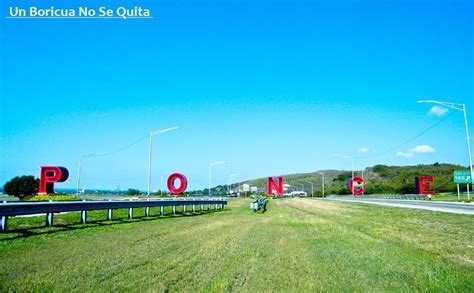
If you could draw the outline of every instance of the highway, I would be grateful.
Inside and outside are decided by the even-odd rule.
[[[330,200],[348,202],[379,205],[406,208],[419,209],[442,212],[461,214],[474,215],[474,204],[465,203],[447,202],[442,202],[423,200],[408,200],[386,199],[359,199],[351,197],[334,197],[326,199]]]

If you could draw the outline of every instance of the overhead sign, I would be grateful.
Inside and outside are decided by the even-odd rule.
[[[464,183],[462,184],[472,183],[472,180],[470,171],[458,170],[457,170],[453,172],[454,182],[457,183]]]

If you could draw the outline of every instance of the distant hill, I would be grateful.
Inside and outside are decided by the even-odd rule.
[[[366,194],[380,193],[385,194],[411,194],[415,193],[415,177],[425,175],[435,175],[435,180],[432,185],[437,192],[456,192],[456,185],[453,181],[453,170],[467,170],[467,168],[459,165],[435,163],[430,165],[402,166],[395,166],[377,165],[364,169],[364,174]],[[282,175],[284,178],[284,183],[291,185],[294,190],[301,190],[304,183],[304,190],[309,194],[311,191],[311,184],[307,183],[311,181],[314,185],[315,196],[321,196],[321,181],[322,177],[319,173],[313,172],[311,173],[303,173]],[[346,183],[351,176],[351,171],[335,170],[321,170],[325,175],[325,194],[349,194]],[[252,180],[248,180],[240,182],[241,186],[246,183],[252,186],[256,186],[260,192],[265,192],[267,182],[267,178],[259,178]],[[226,185],[213,188],[213,194],[224,193],[227,189]],[[362,170],[355,171],[355,176],[361,176]]]

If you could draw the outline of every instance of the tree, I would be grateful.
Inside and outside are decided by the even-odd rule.
[[[35,179],[34,176],[18,176],[11,179],[10,181],[6,182],[3,189],[6,194],[12,195],[22,199],[29,195],[35,194],[38,192],[39,184],[39,179]]]
[[[137,189],[129,188],[127,192],[127,195],[139,195],[140,193],[141,192]]]

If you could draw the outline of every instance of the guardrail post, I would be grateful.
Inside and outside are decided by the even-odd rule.
[[[214,205],[214,210],[217,210],[217,204]]]
[[[133,208],[129,208],[128,213],[128,218],[131,219],[133,218]],[[132,199],[128,200],[131,201],[132,201]]]
[[[51,227],[53,224],[53,213],[47,213],[46,216],[46,227]],[[49,202],[52,202],[52,200],[49,200]]]
[[[113,219],[112,214],[112,209],[108,209],[107,218],[107,220],[111,221]],[[109,202],[113,200],[109,199],[108,202],[109,200]]]
[[[200,204],[200,212],[204,211],[203,210],[203,204]]]
[[[209,212],[211,208],[211,204],[208,204],[208,210]]]
[[[7,227],[7,216],[2,216],[0,219],[0,231],[5,231]],[[5,201],[1,202],[4,204],[7,202]]]
[[[86,220],[87,216],[87,211],[83,210],[82,212],[81,210],[81,223],[84,224],[85,224],[87,219]],[[81,201],[85,202],[85,200],[83,200]]]
[[[150,207],[147,206],[145,209],[145,216],[148,217],[149,217],[150,213]],[[149,198],[147,198],[147,201],[149,201]]]
[[[160,208],[160,213],[163,217],[164,213],[164,208],[162,205]]]
[[[183,205],[183,214],[186,213],[186,205]]]
[[[177,213],[176,212],[176,206],[173,206],[172,209],[173,214]]]
[[[87,222],[87,211],[81,211],[81,223],[84,224]]]
[[[0,231],[5,231],[7,227],[7,216],[2,216],[0,220]]]
[[[51,227],[53,224],[53,213],[47,213],[46,216],[46,227]]]
[[[193,203],[192,208],[192,212],[195,213],[195,205]]]

